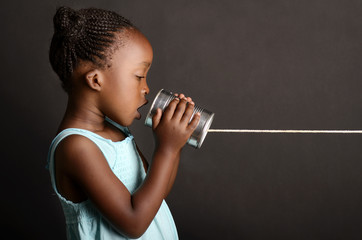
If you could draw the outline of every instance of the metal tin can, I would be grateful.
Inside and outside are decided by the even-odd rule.
[[[207,134],[212,122],[215,114],[203,108],[199,107],[195,105],[193,113],[191,117],[190,122],[193,118],[195,113],[200,112],[200,120],[196,128],[189,139],[188,139],[187,143],[195,148],[200,148]],[[172,92],[162,89],[161,89],[156,96],[146,117],[145,122],[146,126],[152,127],[152,117],[156,112],[159,107],[163,112],[165,109],[173,99],[178,98]]]

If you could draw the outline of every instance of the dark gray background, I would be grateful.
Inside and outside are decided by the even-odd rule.
[[[362,129],[361,99],[362,80],[362,1],[320,0],[309,1],[281,0],[165,1],[73,1],[5,1],[0,8],[1,40],[1,69],[2,85],[0,89],[2,130],[1,159],[1,226],[4,237],[10,231],[16,239],[65,239],[63,215],[59,203],[50,186],[48,174],[44,167],[48,148],[65,109],[66,96],[48,62],[48,50],[52,32],[52,17],[57,6],[68,5],[75,8],[98,7],[114,10],[132,20],[150,40],[154,49],[154,62],[148,77],[151,101],[159,89],[164,88],[192,96],[197,104],[215,112],[214,128],[297,129]],[[361,135],[220,134],[210,133],[199,151],[187,146],[184,150],[178,176],[171,195],[167,199],[175,219],[181,239],[362,239],[362,161]],[[143,120],[149,105],[143,109],[143,118],[131,127],[138,144],[150,160],[153,147],[152,130],[143,126]]]

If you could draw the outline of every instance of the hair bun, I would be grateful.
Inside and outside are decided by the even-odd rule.
[[[68,7],[59,7],[53,19],[55,33],[64,38],[64,40],[71,42],[73,42],[79,39],[83,34],[84,30],[83,30],[85,22],[85,17],[80,13]]]

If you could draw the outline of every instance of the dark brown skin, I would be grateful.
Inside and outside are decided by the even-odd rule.
[[[180,94],[178,99],[173,100],[165,110],[163,114],[160,108],[153,118],[153,127],[156,143],[152,163],[149,167],[147,176],[140,188],[132,195],[113,173],[99,148],[89,139],[79,135],[72,135],[64,139],[59,145],[56,151],[55,158],[56,181],[58,190],[66,199],[75,202],[80,202],[90,199],[104,216],[118,231],[127,236],[133,238],[139,237],[144,233],[155,216],[162,202],[167,196],[174,183],[179,163],[181,150],[196,127],[200,117],[198,113],[189,124],[194,106],[192,99]],[[65,115],[59,127],[59,131],[69,128],[79,128],[88,130],[113,141],[121,141],[125,139],[124,133],[105,121],[105,115],[123,126],[130,126],[134,119],[140,119],[137,109],[146,103],[145,95],[150,91],[146,82],[146,76],[152,62],[153,54],[151,46],[147,39],[138,31],[132,30],[126,45],[119,48],[113,54],[111,67],[106,69],[96,69],[89,63],[82,63],[75,70],[72,77],[73,90],[69,93],[68,104]],[[141,152],[144,167],[148,166]]]

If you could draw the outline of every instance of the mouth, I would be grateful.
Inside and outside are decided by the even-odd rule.
[[[148,100],[144,100],[146,101],[139,107],[138,106],[136,119],[139,120],[140,120],[142,115],[141,114],[139,111],[140,109],[141,108],[146,105],[148,104]]]

